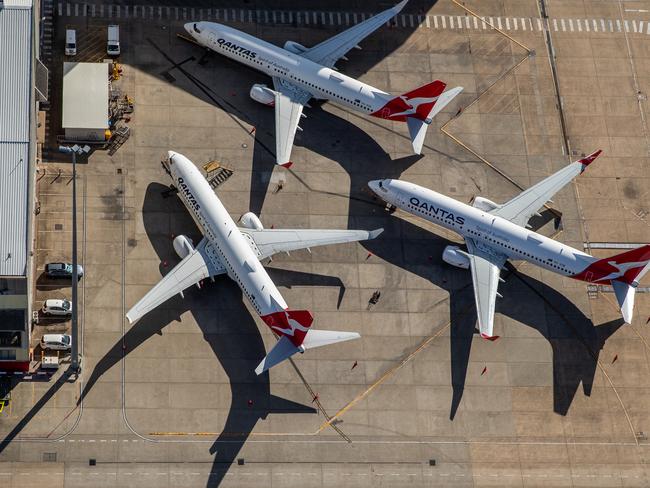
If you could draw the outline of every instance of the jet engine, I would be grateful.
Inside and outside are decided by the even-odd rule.
[[[247,212],[241,217],[240,221],[243,227],[249,229],[258,230],[262,230],[264,229],[263,225],[257,215],[252,212]]]
[[[195,248],[191,239],[184,235],[179,235],[174,238],[173,243],[173,247],[178,256],[182,259],[194,251]]]
[[[250,94],[251,98],[259,103],[269,106],[273,106],[275,103],[275,92],[263,84],[255,84],[251,87]]]
[[[456,246],[446,246],[443,252],[442,257],[443,261],[454,266],[464,269],[468,269],[470,265],[470,261],[468,257]]]
[[[502,206],[486,198],[478,196],[474,198],[473,204],[473,208],[474,207],[487,212],[501,207]]]
[[[286,41],[283,47],[286,50],[295,54],[301,54],[308,50],[307,49],[306,47],[296,42],[292,41]]]

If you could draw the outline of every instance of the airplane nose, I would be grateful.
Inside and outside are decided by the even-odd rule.
[[[191,36],[193,33],[193,23],[188,23],[184,24],[184,28]]]
[[[381,180],[373,180],[368,182],[368,186],[373,192],[378,193],[379,191]]]
[[[173,158],[178,154],[173,151],[169,150],[171,151],[168,151],[168,160],[170,164],[173,164]]]

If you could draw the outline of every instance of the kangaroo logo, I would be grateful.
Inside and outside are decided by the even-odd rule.
[[[434,103],[438,100],[438,96],[434,97],[417,97],[409,99],[403,96],[399,96],[406,104],[411,105],[409,109],[399,113],[394,113],[390,116],[407,116],[416,114],[418,109],[420,105],[425,104],[429,104]]]
[[[285,311],[285,317],[290,328],[285,329],[280,327],[276,325],[272,325],[271,328],[276,330],[284,335],[290,336],[294,336],[296,330],[298,330],[306,333],[309,329],[303,326],[298,322],[290,318],[289,314]]]
[[[614,261],[609,261],[606,263],[618,270],[610,274],[597,280],[598,281],[608,280],[612,280],[623,277],[629,270],[641,267],[643,267],[649,263],[647,261],[637,262],[617,263]]]

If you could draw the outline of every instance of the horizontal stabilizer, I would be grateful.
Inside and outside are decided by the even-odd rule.
[[[323,330],[310,330],[305,338],[302,346],[306,349],[310,349],[360,338],[360,334],[353,332],[346,332]]]
[[[463,91],[463,87],[456,87],[446,91],[439,96],[437,101],[433,107],[427,118],[430,121],[439,113],[458,95]]]
[[[287,336],[282,336],[276,344],[255,369],[256,374],[259,375],[276,365],[289,358],[302,350],[302,348],[294,346]]]
[[[421,154],[428,126],[436,115],[447,105],[451,102],[453,98],[459,94],[464,89],[461,87],[456,87],[441,94],[424,120],[414,116],[409,116],[406,120],[413,148],[415,154]]]
[[[632,322],[634,305],[635,291],[635,287],[621,281],[615,280],[610,283],[612,283],[617,301],[620,307],[621,313],[625,322],[629,324]]]

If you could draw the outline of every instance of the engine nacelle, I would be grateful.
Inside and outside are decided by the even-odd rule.
[[[286,41],[283,47],[286,50],[295,54],[301,54],[308,50],[307,49],[306,47],[296,42],[292,41]]]
[[[184,235],[179,235],[174,238],[173,243],[173,247],[178,256],[182,259],[194,251],[195,248],[191,239]]]
[[[474,198],[473,204],[473,208],[474,207],[487,212],[501,207],[502,206],[490,200],[483,197],[478,196]]]
[[[275,92],[263,84],[254,84],[251,89],[249,94],[251,98],[259,103],[269,106],[274,106],[275,102]]]
[[[263,225],[257,215],[252,212],[247,212],[241,217],[240,221],[243,227],[249,229],[258,230],[262,230],[264,229]]]
[[[470,261],[468,257],[464,255],[460,249],[456,246],[446,246],[443,252],[442,256],[442,260],[451,265],[464,269],[468,269],[470,265]]]

